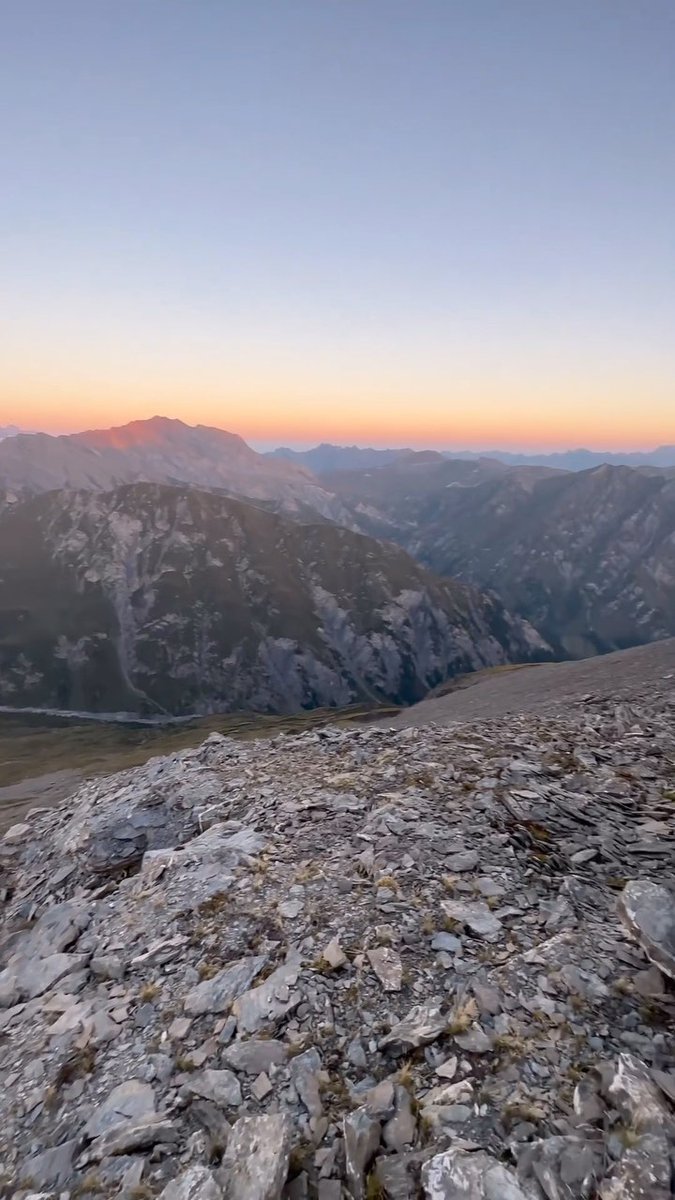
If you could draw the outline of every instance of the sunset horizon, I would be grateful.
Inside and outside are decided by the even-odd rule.
[[[643,11],[626,0],[590,8],[581,0],[560,6],[489,0],[479,8],[429,0],[416,12],[399,0],[374,0],[361,7],[340,3],[170,5],[151,0],[124,9],[78,0],[29,0],[8,9],[0,57],[0,94],[9,122],[0,215],[3,229],[3,291],[0,300],[0,424],[60,433],[108,427],[155,414],[231,429],[257,444],[349,443],[451,448],[644,448],[675,441],[675,249],[672,237],[675,162],[671,150],[675,84],[671,53],[675,9],[659,0]]]
[[[280,447],[302,450],[323,444],[380,449],[436,450],[443,452],[487,452],[491,450],[526,454],[552,453],[585,449],[598,452],[606,451],[614,453],[651,451],[661,446],[675,444],[675,429],[649,438],[637,435],[633,438],[613,439],[599,436],[570,436],[561,440],[519,437],[498,431],[480,436],[469,429],[464,435],[450,432],[446,435],[432,431],[425,435],[413,430],[406,434],[405,429],[393,430],[390,436],[375,429],[371,431],[330,426],[312,433],[299,430],[291,425],[281,425],[266,430],[230,419],[225,415],[201,419],[185,406],[166,411],[147,409],[126,419],[111,416],[109,421],[82,424],[65,422],[28,424],[19,416],[2,417],[0,427],[16,428],[24,434],[43,433],[57,437],[84,433],[113,431],[135,424],[143,425],[158,420],[178,421],[189,427],[211,428],[239,436],[256,450],[266,451]]]

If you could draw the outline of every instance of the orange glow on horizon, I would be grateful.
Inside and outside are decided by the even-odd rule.
[[[253,442],[271,444],[359,443],[369,445],[536,451],[584,447],[601,450],[650,449],[660,444],[675,443],[675,409],[671,390],[663,380],[644,381],[639,389],[631,379],[593,381],[585,385],[564,377],[539,387],[513,380],[461,379],[442,387],[425,379],[414,389],[406,378],[375,385],[373,381],[344,379],[322,387],[317,380],[233,378],[227,385],[196,374],[192,385],[178,374],[174,379],[94,378],[68,379],[65,371],[43,381],[19,376],[5,383],[0,377],[0,425],[15,424],[25,429],[59,433],[108,428],[159,415],[228,430]]]
[[[292,411],[283,403],[259,410],[252,404],[173,402],[158,400],[148,404],[87,405],[74,403],[57,411],[42,405],[0,408],[0,425],[15,424],[24,429],[59,434],[114,427],[157,416],[175,417],[189,425],[206,425],[240,434],[246,441],[279,445],[328,443],[385,446],[437,447],[534,451],[585,448],[611,451],[649,449],[657,445],[675,443],[675,423],[665,427],[659,422],[637,421],[634,412],[609,424],[602,420],[551,419],[546,413],[514,415],[518,420],[493,419],[487,414],[450,413],[444,418],[429,418],[420,406],[419,415],[402,414],[393,410],[391,415],[373,419],[364,403],[361,414],[329,412]]]

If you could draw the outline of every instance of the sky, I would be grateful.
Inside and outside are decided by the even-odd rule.
[[[158,413],[233,430],[258,443],[308,444],[319,440],[474,448],[647,447],[675,438],[675,5],[668,0],[233,0],[0,0],[0,423],[58,432],[117,424]]]

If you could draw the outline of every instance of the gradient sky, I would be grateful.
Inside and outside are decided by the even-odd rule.
[[[0,422],[59,431],[118,423],[158,413],[227,427],[257,441],[303,443],[321,440],[479,447],[585,445],[607,448],[675,441],[675,3],[671,0],[0,0]]]

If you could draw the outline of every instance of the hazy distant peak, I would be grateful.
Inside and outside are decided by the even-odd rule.
[[[369,469],[388,465],[415,452],[409,448],[397,449],[380,449],[369,447],[360,447],[355,445],[341,446],[328,443],[322,443],[308,450],[294,450],[284,446],[269,452],[266,457],[274,459],[283,459],[305,467],[318,476],[340,470]]]
[[[571,471],[589,470],[604,463],[634,467],[649,466],[669,468],[675,466],[675,445],[662,445],[650,451],[598,451],[580,448],[561,451],[534,453],[521,453],[496,449],[489,451],[447,450],[378,449],[322,443],[312,449],[299,451],[283,447],[270,452],[267,457],[278,457],[304,465],[318,475],[341,471],[380,468],[402,460],[424,461],[420,456],[426,455],[429,462],[445,459],[458,461],[495,462],[518,467],[543,467]]]
[[[138,447],[164,446],[178,443],[185,444],[191,441],[203,440],[205,435],[221,444],[225,442],[248,452],[256,458],[256,452],[251,449],[240,436],[221,429],[200,425],[192,426],[179,419],[163,417],[158,415],[148,419],[136,420],[123,425],[106,429],[88,430],[71,436],[80,443],[97,448],[110,448],[122,450]]]

